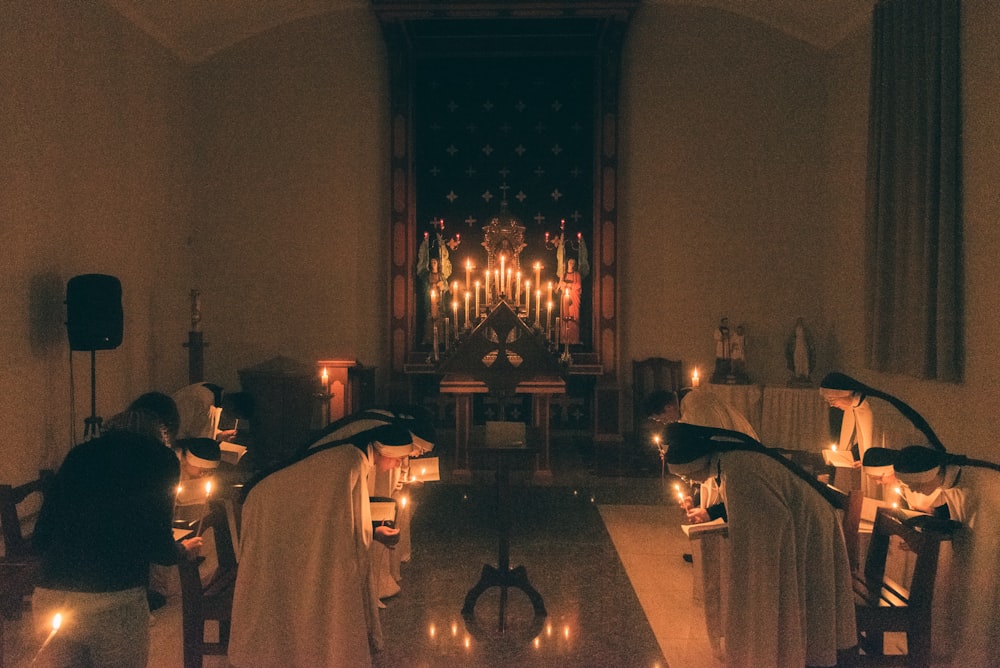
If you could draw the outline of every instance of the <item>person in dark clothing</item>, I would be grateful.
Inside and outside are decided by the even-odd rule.
[[[145,668],[149,650],[149,611],[145,595],[150,563],[171,564],[186,556],[197,556],[198,545],[185,546],[172,540],[171,517],[175,491],[180,476],[177,456],[155,436],[166,431],[155,412],[130,410],[111,419],[104,435],[74,447],[66,457],[45,497],[34,534],[34,543],[41,556],[41,575],[32,600],[36,631],[42,637],[49,636],[35,663],[48,666],[101,666],[111,668]],[[56,614],[62,616],[58,631],[51,631]]]

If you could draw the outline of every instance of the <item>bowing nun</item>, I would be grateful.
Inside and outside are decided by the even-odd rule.
[[[291,461],[252,482],[243,507],[238,576],[234,594],[229,659],[236,668],[266,667],[309,668],[316,666],[371,666],[372,652],[382,648],[382,636],[370,563],[372,539],[391,546],[399,540],[399,530],[383,526],[373,528],[367,480],[374,468],[387,471],[398,467],[414,450],[412,433],[400,424],[389,423],[353,433],[343,439],[320,436],[323,443],[306,449]]]
[[[856,630],[850,568],[839,516],[823,486],[787,459],[740,432],[675,422],[667,427],[667,460],[671,473],[698,482],[714,479],[727,511],[732,567],[728,575],[729,603],[724,622],[726,664],[732,667],[779,668],[840,665],[856,652]]]
[[[945,596],[947,628],[934,633],[934,646],[947,645],[957,666],[994,666],[1000,658],[1000,559],[1000,465],[921,446],[908,446],[898,451],[894,464],[896,479],[911,491],[924,495],[943,494],[952,519],[962,523],[952,536],[953,562],[950,585]],[[935,593],[935,615],[940,610]]]

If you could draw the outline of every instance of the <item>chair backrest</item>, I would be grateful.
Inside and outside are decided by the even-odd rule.
[[[633,414],[634,434],[638,434],[643,418],[643,404],[647,396],[654,390],[665,390],[675,392],[682,388],[682,361],[658,357],[651,357],[643,360],[634,360],[632,364]]]
[[[849,492],[845,492],[833,486],[828,486],[837,500],[836,506],[842,513],[842,528],[852,573],[857,573],[860,563],[860,541],[859,534],[864,495],[861,490],[853,490]]]
[[[880,507],[877,511],[863,573],[855,577],[856,611],[859,644],[864,650],[865,664],[882,665],[883,661],[897,657],[886,657],[882,636],[889,631],[906,633],[907,648],[906,666],[929,667],[931,654],[932,603],[937,572],[940,543],[951,539],[951,532],[957,524],[928,518],[928,522],[919,528],[903,521],[893,509]],[[902,540],[907,550],[916,555],[909,583],[898,583],[886,577],[886,564],[889,548],[894,536]]]
[[[4,545],[4,555],[6,559],[18,559],[28,557],[32,551],[31,546],[30,533],[25,533],[19,508],[33,493],[43,497],[53,477],[53,470],[39,470],[39,478],[18,486],[0,485],[0,531],[3,537]]]
[[[237,569],[237,565],[226,507],[222,500],[212,500],[202,522],[203,532],[212,529],[218,566],[210,582],[203,583],[198,561],[182,560],[178,567],[180,576],[182,601],[182,620],[185,668],[201,668],[203,655],[222,655],[227,653],[233,597]],[[206,640],[205,625],[210,620],[218,623],[218,640]]]

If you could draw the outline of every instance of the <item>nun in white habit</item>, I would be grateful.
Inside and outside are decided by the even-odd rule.
[[[944,615],[948,622],[947,628],[934,632],[935,656],[941,648],[953,656],[941,661],[942,665],[969,666],[995,666],[1000,658],[1000,520],[1000,465],[915,445],[899,450],[894,466],[896,478],[913,492],[928,495],[938,492],[945,498],[952,519],[961,523],[952,538],[952,570],[949,588],[935,587],[935,616],[944,605]],[[939,592],[945,596],[939,602]]]
[[[857,643],[850,567],[840,520],[824,486],[787,460],[741,432],[677,423],[667,427],[667,460],[671,473],[697,481],[715,479],[727,510],[731,557],[729,573],[729,603],[724,623],[726,663],[730,667],[779,668],[810,666],[834,666],[849,659]]]
[[[337,441],[322,437],[323,444],[306,449],[298,458],[258,479],[249,490],[243,507],[238,576],[234,596],[229,661],[238,668],[263,668],[362,667],[371,665],[371,654],[382,646],[375,585],[371,576],[369,547],[374,539],[389,545],[398,541],[398,530],[382,526],[373,529],[370,512],[368,478],[374,468],[388,470],[397,467],[414,449],[411,432],[398,424],[384,424]]]

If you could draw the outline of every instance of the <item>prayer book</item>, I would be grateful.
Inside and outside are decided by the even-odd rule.
[[[396,519],[396,504],[395,500],[377,501],[372,500],[370,504],[371,510],[371,518],[373,523],[382,524],[393,527]]]
[[[439,457],[428,457],[426,458],[409,459],[409,469],[407,482],[427,482],[440,480]]]
[[[247,450],[246,446],[226,441],[220,442],[221,457],[222,461],[229,463],[234,465],[238,463]]]
[[[193,535],[194,531],[189,528],[172,528],[174,542],[178,541],[183,540]]]
[[[690,540],[700,539],[710,535],[721,535],[724,537],[728,535],[728,526],[726,521],[720,518],[707,522],[691,524],[682,524],[681,527]]]
[[[826,465],[838,467],[851,468],[855,467],[855,460],[852,452],[848,450],[843,450],[823,449],[822,452]]]

